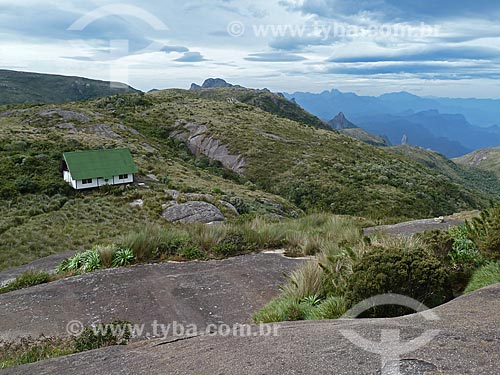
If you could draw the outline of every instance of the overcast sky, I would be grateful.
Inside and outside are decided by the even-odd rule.
[[[207,0],[77,1],[73,0],[0,0],[0,68],[83,76],[99,79],[123,80],[142,90],[173,87],[188,88],[191,82],[201,83],[207,77],[220,77],[237,84],[276,91],[309,91],[318,92],[334,88],[368,95],[404,90],[423,95],[462,97],[500,97],[500,1],[485,0]]]

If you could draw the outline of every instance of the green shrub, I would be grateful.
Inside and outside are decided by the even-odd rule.
[[[93,249],[78,253],[72,257],[68,259],[62,261],[56,269],[56,273],[65,273],[69,272],[80,273],[78,272],[85,273],[92,272],[102,268],[101,257],[100,253],[97,249]]]
[[[188,260],[202,259],[204,258],[204,254],[196,245],[192,244],[186,244],[186,245],[182,247],[179,251],[179,255]]]
[[[500,263],[492,262],[483,266],[475,271],[470,281],[465,290],[465,293],[469,293],[487,286],[500,282]]]
[[[134,254],[132,250],[127,248],[119,248],[119,249],[115,251],[112,257],[112,266],[115,267],[122,267],[127,266],[133,263],[135,259],[135,258]]]
[[[89,250],[81,254],[82,255],[81,259],[82,261],[82,265],[81,270],[86,273],[95,271],[101,268],[102,268],[101,259],[99,252],[95,250]]]
[[[366,254],[354,263],[346,297],[349,304],[353,306],[371,297],[389,293],[400,294],[415,299],[429,307],[437,306],[451,297],[451,291],[449,285],[448,274],[445,267],[427,250],[420,248],[409,250],[396,247],[379,247]],[[379,306],[370,310],[363,316],[380,317],[400,316],[410,312],[407,308],[399,306]]]
[[[0,293],[6,293],[12,291],[31,287],[49,282],[51,277],[48,273],[44,272],[28,272],[19,276],[13,281],[8,284],[2,288],[0,288]]]
[[[472,219],[472,222],[465,222],[469,237],[475,244],[484,257],[491,260],[500,260],[500,203],[499,203],[489,209],[482,211],[480,217]]]
[[[453,239],[453,243],[451,251],[449,253],[450,258],[453,265],[460,265],[466,263],[476,263],[480,261],[480,255],[479,251],[473,241],[468,237],[468,231],[466,226],[456,226],[458,227],[453,227],[448,230],[449,233]]]
[[[108,324],[100,324],[94,327],[86,327],[80,336],[76,339],[75,346],[75,352],[80,352],[97,349],[110,346],[121,345],[126,345],[131,337],[131,323],[129,322],[116,320]]]

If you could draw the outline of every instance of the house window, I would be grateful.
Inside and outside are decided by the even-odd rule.
[[[123,180],[128,179],[129,175],[127,174],[122,174],[124,175],[119,175],[119,179]]]
[[[83,179],[82,182],[82,184],[91,184],[93,183],[93,179]]]

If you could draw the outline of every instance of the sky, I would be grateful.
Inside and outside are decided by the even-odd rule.
[[[35,72],[82,76],[97,79],[121,81],[145,91],[155,88],[188,88],[192,82],[202,83],[205,78],[218,77],[243,86],[289,92],[302,91],[319,92],[335,88],[364,95],[376,95],[387,92],[406,91],[425,96],[500,98],[500,2],[493,0],[258,0],[144,0],[140,1],[68,0],[0,0],[0,68]]]

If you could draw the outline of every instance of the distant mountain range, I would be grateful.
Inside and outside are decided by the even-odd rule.
[[[477,149],[500,145],[500,127],[492,124],[500,120],[500,100],[466,99],[432,98],[424,98],[405,92],[387,94],[376,97],[364,96],[359,96],[353,93],[344,93],[337,90],[332,90],[317,94],[299,92],[284,95],[320,118],[327,120],[333,118],[337,113],[342,112],[354,123],[372,134],[386,138],[394,145],[401,144],[404,136],[409,144],[435,150],[449,157],[458,157]]]
[[[139,93],[140,91],[122,83],[114,83],[77,77],[32,73],[7,70],[0,70],[0,105],[17,104],[31,104],[35,103],[54,104],[76,101],[80,101],[117,94],[132,93]]]

